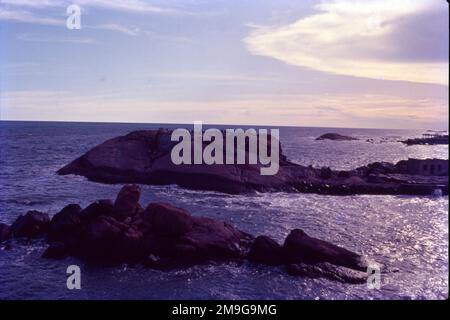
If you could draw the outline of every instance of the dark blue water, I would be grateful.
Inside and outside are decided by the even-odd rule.
[[[327,280],[291,277],[280,268],[231,263],[218,265],[197,266],[189,269],[169,272],[150,270],[137,266],[102,268],[86,264],[74,258],[68,258],[62,261],[49,261],[40,257],[45,247],[43,241],[37,240],[27,243],[17,239],[10,251],[0,250],[0,299],[228,299],[442,299],[448,297],[448,197],[364,196],[352,196],[344,197],[280,193],[232,196],[213,192],[199,192],[186,190],[173,186],[144,186],[141,202],[145,205],[152,201],[166,201],[188,209],[195,215],[204,215],[230,222],[249,233],[269,235],[281,243],[292,228],[301,228],[311,235],[324,239],[361,253],[399,272],[382,274],[382,286],[380,290],[369,290],[366,285],[345,285]],[[32,209],[46,211],[52,216],[68,203],[74,202],[84,206],[99,198],[114,198],[121,186],[97,184],[75,176],[56,176],[56,170],[104,140],[136,130],[171,126],[163,125],[15,122],[1,122],[0,129],[0,222],[11,223],[20,214]],[[406,137],[418,136],[423,132],[413,131],[363,129],[281,128],[280,133],[283,150],[290,159],[302,164],[348,169],[376,161],[396,161],[409,158],[448,157],[448,146],[406,146],[396,141]],[[66,288],[66,267],[71,264],[79,264],[82,270],[82,290],[72,292]],[[328,131],[357,136],[361,140],[348,142],[314,141],[316,137]],[[365,142],[372,137],[374,143]]]

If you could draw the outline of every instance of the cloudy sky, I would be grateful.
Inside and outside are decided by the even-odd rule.
[[[184,123],[200,120],[206,123],[385,128],[420,128],[435,129],[448,127],[448,3],[442,0],[372,0],[358,1],[344,0],[304,1],[290,0],[91,0],[0,0],[0,120],[40,120]],[[73,3],[81,7],[81,30],[66,29],[66,8]]]

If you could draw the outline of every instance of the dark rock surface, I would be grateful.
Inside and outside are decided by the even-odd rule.
[[[217,191],[226,193],[267,192],[276,191],[313,193],[339,195],[366,194],[386,194],[431,195],[435,189],[440,189],[443,195],[448,195],[448,176],[421,176],[403,172],[398,164],[382,163],[377,162],[349,171],[335,171],[329,168],[316,168],[303,166],[287,161],[280,147],[280,166],[277,174],[265,176],[260,174],[261,165],[216,165],[202,165],[173,164],[170,157],[171,149],[177,143],[171,141],[171,131],[161,129],[148,131],[137,131],[111,139],[95,147],[58,171],[60,175],[74,174],[84,176],[93,181],[108,183],[136,183],[156,185],[176,184],[180,186],[192,189]],[[115,217],[121,220],[125,217],[143,209],[134,206],[137,200],[135,190],[121,196],[115,202]]]
[[[367,270],[367,265],[363,260],[360,255],[322,240],[308,236],[302,229],[293,229],[286,239],[283,248],[286,259],[291,263],[306,263],[315,264],[325,262],[335,265],[361,271]]]
[[[83,210],[76,204],[71,204],[65,207],[50,220],[46,214],[34,210],[16,219],[11,228],[14,237],[34,238],[40,235],[45,236],[49,246],[42,256],[51,259],[62,259],[69,255],[100,264],[140,263],[150,268],[165,270],[188,267],[192,265],[214,262],[238,261],[247,259],[255,263],[270,265],[286,265],[288,272],[294,275],[314,277],[326,277],[333,280],[354,283],[358,282],[366,269],[361,256],[357,254],[324,241],[310,237],[299,229],[293,230],[287,237],[283,246],[266,236],[255,237],[238,229],[227,223],[205,217],[192,216],[189,212],[166,203],[152,203],[144,210],[139,209],[140,188],[135,185],[125,185],[120,192],[116,201],[117,206],[110,201],[96,201]],[[2,241],[9,239],[9,226],[0,223],[0,233]]]
[[[11,238],[11,228],[7,224],[1,223],[0,224],[0,243],[7,240]]]
[[[326,133],[315,139],[318,140],[324,140],[343,141],[348,141],[357,140],[359,139],[349,136],[347,136],[335,133]]]
[[[253,243],[249,253],[247,257],[250,261],[263,264],[272,265],[277,265],[284,264],[285,261],[284,254],[282,247],[275,241],[269,237],[265,236],[258,236]]]
[[[449,143],[449,136],[447,135],[443,135],[439,136],[426,138],[414,138],[401,141],[403,143],[407,145],[440,145],[440,144],[444,145],[448,145]]]
[[[20,237],[35,238],[47,232],[49,225],[50,221],[49,216],[45,213],[33,210],[28,212],[24,215],[19,216],[11,226],[11,232],[14,237]]]

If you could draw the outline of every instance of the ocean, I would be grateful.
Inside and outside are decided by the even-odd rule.
[[[40,257],[46,247],[44,240],[14,240],[11,251],[0,249],[0,299],[344,299],[448,299],[448,197],[388,196],[334,196],[292,193],[269,193],[245,195],[231,195],[213,192],[187,190],[172,186],[143,186],[141,202],[144,206],[153,201],[164,201],[189,210],[193,215],[206,216],[226,221],[249,233],[270,236],[281,244],[291,229],[300,228],[310,235],[361,253],[387,266],[391,272],[381,274],[382,288],[371,290],[365,285],[344,284],[324,279],[313,279],[289,276],[282,268],[254,265],[248,262],[202,265],[182,270],[166,271],[149,270],[139,265],[104,267],[88,264],[70,257],[60,261],[47,260]],[[98,199],[114,198],[122,186],[89,182],[84,177],[55,175],[58,169],[96,145],[108,139],[134,130],[183,127],[183,125],[149,124],[18,122],[0,121],[0,222],[11,224],[17,216],[33,209],[43,211],[53,215],[69,203],[78,203],[83,207]],[[407,146],[397,141],[406,138],[420,136],[424,131],[402,130],[284,127],[279,130],[283,150],[290,160],[304,165],[329,166],[333,169],[350,169],[377,161],[395,162],[409,158],[448,158],[448,146]],[[81,290],[68,290],[66,286],[66,267],[72,264],[80,265],[82,271]],[[358,137],[358,141],[315,141],[316,137],[328,132],[333,132]]]

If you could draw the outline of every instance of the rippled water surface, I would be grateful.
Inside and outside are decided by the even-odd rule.
[[[281,243],[292,228],[301,228],[311,235],[364,254],[396,271],[382,274],[382,289],[369,291],[366,285],[346,285],[322,279],[310,279],[289,276],[280,268],[235,263],[199,266],[183,270],[164,272],[145,269],[140,266],[98,267],[70,258],[60,261],[50,261],[40,257],[45,247],[43,240],[33,240],[31,244],[24,240],[15,240],[12,250],[0,250],[0,299],[66,298],[99,299],[366,299],[442,299],[448,297],[448,197],[366,196],[349,196],[343,197],[308,194],[277,193],[233,196],[212,192],[189,191],[173,186],[144,186],[141,203],[146,204],[153,201],[166,201],[187,209],[195,215],[204,215],[230,222],[249,233],[269,235]],[[99,198],[113,198],[122,186],[93,183],[81,177],[56,175],[55,171],[97,144],[105,140],[134,130],[163,127],[168,125],[48,123],[0,122],[0,222],[11,223],[20,214],[32,209],[43,210],[53,215],[68,203],[74,202],[84,206]],[[347,169],[378,161],[395,162],[409,157],[424,158],[448,158],[448,146],[418,146],[408,147],[398,142],[402,138],[417,136],[423,132],[387,130],[309,128],[282,128],[280,133],[283,149],[290,159],[301,164]],[[82,267],[82,291],[70,291],[66,289],[66,267],[72,263]],[[356,136],[361,140],[348,142],[314,141],[316,137],[328,131]]]

